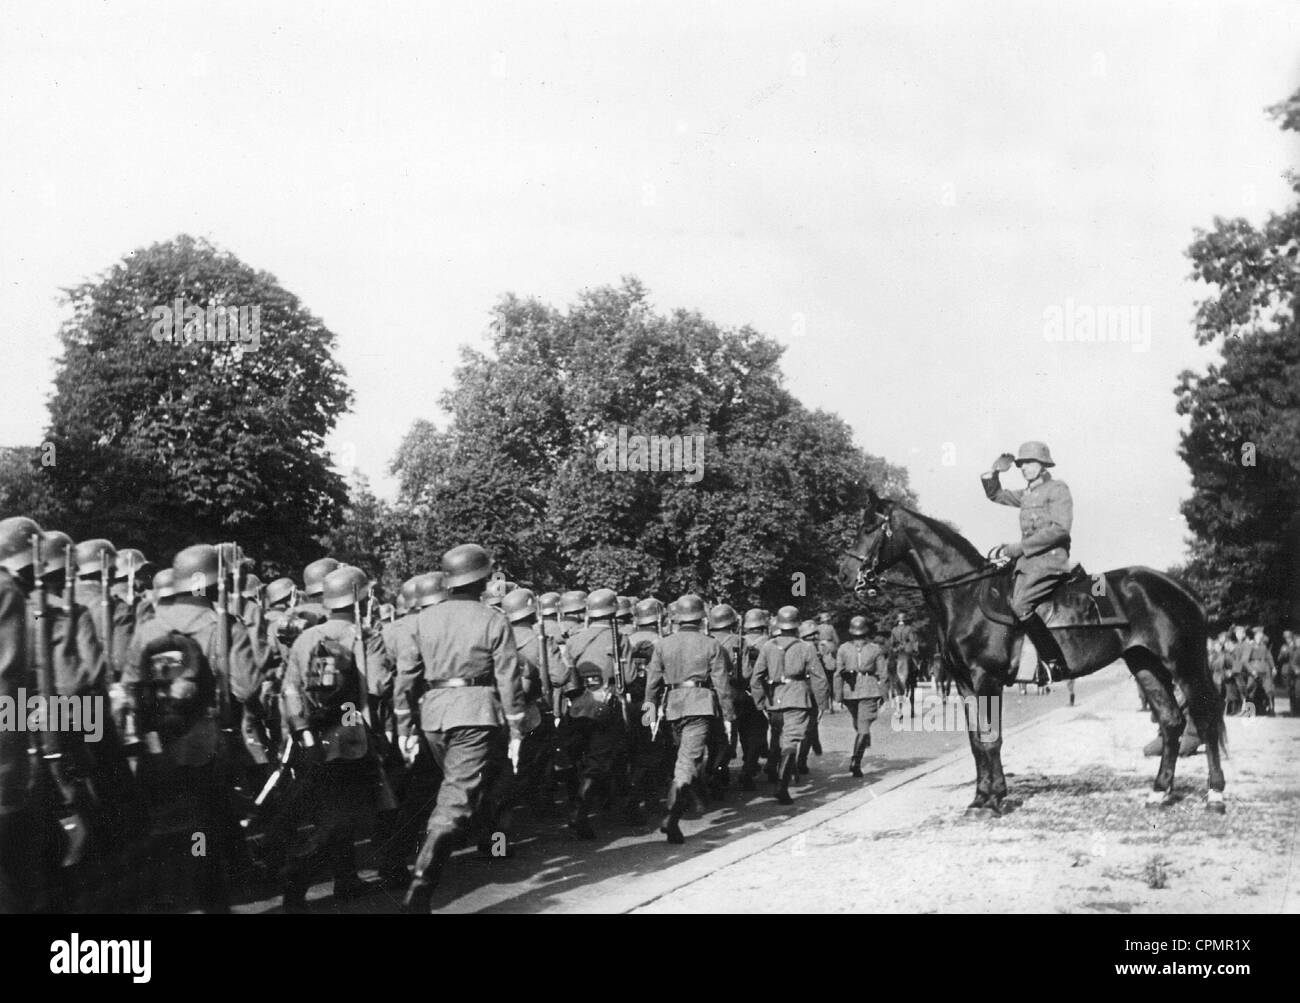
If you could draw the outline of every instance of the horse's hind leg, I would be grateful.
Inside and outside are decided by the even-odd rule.
[[[1159,768],[1153,786],[1153,794],[1147,803],[1166,805],[1173,803],[1173,784],[1180,741],[1185,723],[1173,691],[1171,681],[1161,662],[1146,649],[1134,648],[1123,652],[1124,659],[1155,712],[1160,731],[1162,746]],[[1162,798],[1153,795],[1162,793]]]

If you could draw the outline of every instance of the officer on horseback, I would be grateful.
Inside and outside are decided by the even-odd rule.
[[[1018,455],[1002,454],[981,478],[987,496],[992,502],[1020,508],[1021,541],[998,546],[990,556],[995,561],[1016,560],[1010,603],[1012,611],[1034,645],[1052,680],[1060,682],[1068,673],[1063,654],[1050,630],[1034,610],[1037,605],[1045,601],[1070,572],[1069,559],[1072,501],[1069,489],[1063,481],[1053,479],[1048,468],[1055,465],[1046,443],[1030,441],[1021,445]],[[999,474],[1008,470],[1014,462],[1028,484],[1023,490],[1007,490],[1000,485]]]

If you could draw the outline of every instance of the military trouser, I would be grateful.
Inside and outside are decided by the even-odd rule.
[[[870,725],[877,719],[881,697],[856,699],[846,699],[844,703],[848,709],[855,728],[855,736],[851,760],[854,765],[860,765],[864,753],[871,743]]]
[[[759,761],[765,754],[767,735],[767,720],[765,715],[758,711],[748,693],[743,691],[736,691],[733,700],[735,716],[731,738],[725,745],[717,763],[719,769],[727,769],[739,753],[741,760],[741,776],[746,781],[752,781],[760,771]]]
[[[768,720],[768,749],[766,769],[766,775],[770,782],[776,782],[779,777],[782,754],[782,740],[784,717],[784,712],[779,710],[769,710],[766,715]]]
[[[496,786],[502,773],[508,769],[508,729],[502,726],[464,726],[441,731],[425,731],[424,736],[443,777],[435,805],[429,820],[426,837],[417,857],[408,898],[408,907],[424,908],[449,856],[465,839],[478,815],[484,810],[486,797]]]
[[[800,774],[808,773],[809,769],[807,764],[809,753],[814,752],[821,756],[819,723],[816,715],[811,715],[806,726],[805,736],[800,745],[797,757],[797,769]]]
[[[1289,711],[1291,716],[1300,716],[1300,670],[1292,669],[1284,678],[1285,686],[1289,702]]]
[[[194,835],[203,834],[206,853],[193,853],[194,845],[187,846],[183,855],[192,870],[193,884],[203,910],[210,912],[225,912],[229,910],[231,871],[242,867],[248,853],[234,802],[229,773],[219,759],[215,757],[210,763],[200,766],[176,766],[177,785],[192,812]]]
[[[354,845],[359,835],[375,818],[381,781],[379,761],[373,755],[359,760],[328,762],[308,767],[302,781],[302,803],[311,807],[306,816],[313,824],[309,832],[292,846],[284,874],[288,888],[303,890],[319,870],[327,865],[336,886],[355,881],[357,868]]]
[[[421,846],[426,823],[435,804],[442,777],[430,751],[422,741],[414,763],[408,764],[399,759],[396,763],[384,763],[398,808],[380,814],[376,820],[375,847],[378,868],[385,879],[396,879],[405,872],[407,861]]]
[[[626,744],[628,769],[627,784],[627,808],[629,813],[635,813],[647,802],[652,800],[663,779],[662,753],[652,736],[650,727],[642,724],[640,718],[634,715],[628,715]]]
[[[670,722],[677,745],[677,753],[674,767],[673,782],[683,788],[705,775],[709,754],[709,740],[714,723],[721,719],[710,716],[690,716]]]

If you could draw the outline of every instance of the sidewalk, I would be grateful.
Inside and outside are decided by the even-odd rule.
[[[1300,819],[1300,718],[1230,719],[1226,817],[1205,812],[1205,756],[1181,760],[1175,789],[1184,798],[1169,808],[1148,808],[1145,803],[1157,762],[1142,757],[1141,748],[1156,732],[1147,715],[1136,711],[1134,689],[1126,669],[1118,665],[1092,678],[1110,682],[1074,708],[1062,708],[1006,733],[1002,755],[1010,788],[1001,819],[965,819],[963,811],[973,795],[974,763],[964,748],[887,779],[819,808],[671,867],[627,881],[614,893],[581,903],[583,912],[1230,912],[1300,912],[1300,874],[1295,873],[1297,823]]]

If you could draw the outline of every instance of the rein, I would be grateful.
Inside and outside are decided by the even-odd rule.
[[[973,583],[1000,574],[1005,565],[990,564],[942,581],[923,584],[894,581],[888,583],[893,586],[911,589],[924,593],[954,588]],[[867,557],[844,549],[843,554],[859,561],[860,565],[866,565]]]

